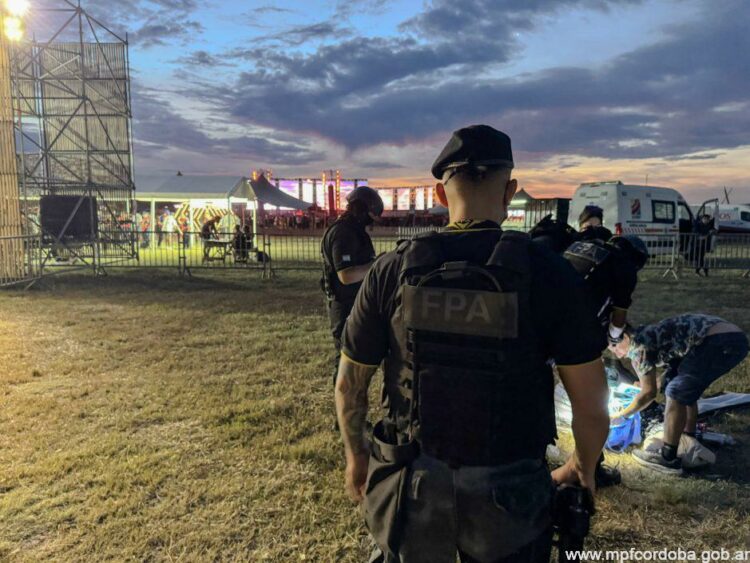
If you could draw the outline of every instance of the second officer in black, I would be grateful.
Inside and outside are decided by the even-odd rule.
[[[334,385],[340,357],[342,332],[361,284],[375,257],[375,252],[371,239],[366,231],[366,227],[372,224],[375,218],[380,216],[384,210],[383,201],[375,190],[364,185],[354,189],[347,197],[347,209],[324,233],[321,243],[321,251],[324,267],[322,286],[325,294],[331,329],[336,353],[333,374]]]

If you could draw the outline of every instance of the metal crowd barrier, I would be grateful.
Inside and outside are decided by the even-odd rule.
[[[41,244],[40,237],[36,235],[23,235],[19,236],[6,236],[0,237],[0,287],[14,286],[21,284],[31,285],[42,276],[41,255]]]
[[[648,246],[650,255],[646,268],[652,270],[661,270],[664,276],[671,275],[677,278],[685,271],[705,268],[709,270],[735,270],[741,272],[746,277],[750,276],[750,234],[725,234],[719,233],[708,236],[696,234],[674,235],[645,235],[641,237]],[[320,236],[288,235],[267,235],[267,247],[272,270],[316,270],[321,267],[320,244]],[[377,236],[372,239],[377,254],[391,250],[396,246],[397,241],[419,233],[400,230],[396,236]]]
[[[708,234],[648,235],[641,236],[649,249],[650,256],[646,268],[663,270],[663,276],[671,275],[677,279],[684,271],[709,270],[737,270],[745,277],[750,276],[750,234],[719,233]]]
[[[322,266],[322,259],[320,251],[321,237],[291,234],[287,235],[273,234],[275,235],[264,235],[266,243],[266,250],[269,257],[272,271],[295,270],[320,270]],[[395,236],[377,236],[372,238],[376,255],[394,249],[399,238]]]
[[[39,236],[0,237],[0,286],[31,283],[43,275],[58,273],[76,268],[91,268],[98,274],[117,268],[167,268],[188,275],[194,270],[254,270],[269,278],[279,271],[306,270],[321,271],[320,235],[282,234],[256,234],[244,243],[225,233],[205,240],[199,233],[127,232],[113,233],[101,233],[95,242],[43,244]],[[700,269],[737,271],[750,278],[750,234],[719,233],[710,235],[641,235],[651,254],[645,269],[677,278],[684,273]],[[409,235],[402,234],[373,236],[376,255],[394,249],[398,240]]]
[[[66,271],[72,269],[92,268],[96,273],[103,273],[111,269],[146,268],[177,269],[181,274],[189,274],[192,269],[246,269],[261,270],[265,275],[271,271],[265,236],[254,237],[243,243],[236,240],[233,235],[220,234],[205,240],[198,232],[118,231],[114,232],[100,232],[96,242],[71,243],[64,240],[61,244],[45,245],[42,265],[47,272]]]
[[[141,231],[136,234],[136,251],[134,260],[115,266],[125,267],[177,268],[181,274],[190,274],[191,270],[203,269],[218,270],[224,269],[259,270],[265,275],[270,272],[270,261],[266,247],[266,238],[262,235],[239,239],[229,233],[221,233],[205,238],[199,232],[175,232]]]

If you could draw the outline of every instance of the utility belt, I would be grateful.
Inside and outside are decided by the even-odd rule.
[[[366,525],[373,538],[384,554],[386,563],[398,563],[399,546],[415,538],[405,537],[405,521],[415,500],[414,471],[423,471],[424,458],[434,458],[422,450],[418,441],[396,431],[396,425],[388,420],[378,422],[373,429],[364,500],[362,506]],[[491,487],[478,505],[464,508],[477,514],[484,510],[503,515],[488,519],[478,530],[489,545],[501,548],[518,549],[549,528],[551,516],[544,517],[545,505],[552,497],[548,469],[541,455],[535,461],[530,459],[518,460],[505,466],[476,469],[494,475]],[[441,503],[440,498],[434,497],[418,498],[420,503]],[[453,497],[454,491],[446,489],[443,493]],[[430,474],[419,478],[430,479]],[[496,535],[504,530],[505,534]]]

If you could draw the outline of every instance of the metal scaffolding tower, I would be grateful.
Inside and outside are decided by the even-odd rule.
[[[17,114],[15,123],[22,210],[27,235],[40,235],[43,252],[42,267],[70,264],[89,267],[100,273],[108,263],[137,257],[137,246],[133,226],[134,198],[130,81],[127,38],[121,38],[77,4],[62,0],[59,8],[36,10],[49,16],[44,19],[48,39],[41,41],[36,38],[18,43],[11,48],[11,81]]]

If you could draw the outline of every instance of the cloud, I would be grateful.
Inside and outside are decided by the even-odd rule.
[[[640,158],[688,154],[713,149],[726,149],[747,144],[750,118],[746,103],[750,89],[750,58],[738,54],[750,52],[750,7],[741,0],[707,4],[696,22],[668,28],[657,40],[595,68],[554,68],[517,78],[502,77],[503,64],[519,51],[512,31],[533,26],[540,15],[575,6],[591,8],[616,5],[585,0],[518,2],[488,0],[435,1],[430,9],[403,24],[404,35],[395,38],[347,39],[303,53],[255,48],[235,50],[225,56],[249,65],[234,84],[195,90],[200,96],[217,100],[221,108],[240,122],[286,131],[317,133],[351,150],[380,143],[406,143],[428,140],[465,124],[486,121],[509,131],[516,146],[530,152],[578,154],[587,156]]]
[[[405,31],[412,30],[425,36],[446,35],[450,37],[479,36],[489,37],[499,34],[506,34],[521,30],[527,30],[535,28],[538,17],[576,8],[602,10],[606,11],[615,6],[640,4],[643,0],[529,0],[525,1],[511,0],[435,0],[428,9],[403,23],[400,28]]]
[[[149,48],[155,46],[163,46],[176,39],[186,43],[205,30],[203,25],[196,21],[191,20],[173,21],[162,20],[146,24],[140,27],[131,37],[133,43],[143,48]]]
[[[302,143],[279,136],[270,136],[255,134],[215,137],[209,135],[198,126],[173,109],[169,103],[158,97],[158,93],[141,87],[135,82],[133,89],[134,101],[134,135],[138,150],[153,153],[175,149],[200,154],[212,154],[226,157],[260,161],[267,163],[280,163],[292,165],[305,164],[323,159],[323,154]]]
[[[189,67],[202,67],[213,68],[221,66],[234,66],[233,64],[225,61],[203,50],[199,50],[174,60],[173,62],[179,64]]]
[[[692,161],[713,160],[727,153],[725,152],[717,152],[709,154],[689,155],[682,155],[666,157],[665,158],[666,161]]]
[[[199,8],[197,0],[86,0],[82,6],[92,16],[103,23],[114,32],[122,36],[128,31],[133,45],[143,48],[165,45],[173,41],[185,43],[204,31],[204,26],[190,16]],[[42,0],[44,6],[59,8],[61,3],[59,0]]]
[[[395,163],[396,162],[378,161],[368,161],[359,163],[358,164],[359,167],[369,169],[401,169],[406,167],[401,164]]]
[[[292,13],[295,11],[290,9],[271,5],[267,5],[265,6],[261,6],[253,9],[251,12],[257,15],[264,15],[269,13],[273,13],[277,14],[282,13]]]
[[[347,29],[330,22],[320,22],[311,24],[293,27],[276,33],[254,38],[254,42],[277,42],[285,44],[289,46],[298,46],[313,40],[321,40],[332,37],[340,36],[347,33]]]
[[[382,13],[388,5],[394,3],[394,0],[341,0],[336,4],[335,17],[340,18],[349,18],[353,13],[375,14]]]

